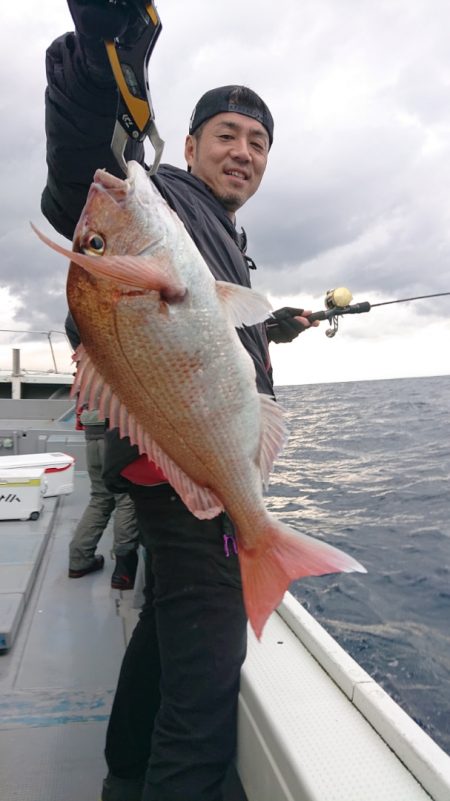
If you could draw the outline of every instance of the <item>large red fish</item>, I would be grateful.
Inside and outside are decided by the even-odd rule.
[[[126,181],[97,170],[75,234],[73,252],[61,248],[40,235],[43,240],[71,259],[67,289],[69,306],[81,334],[76,390],[126,435],[157,464],[193,514],[200,518],[210,518],[225,510],[234,523],[237,535],[245,605],[251,625],[259,638],[267,617],[280,602],[291,581],[303,576],[337,572],[366,571],[357,561],[333,547],[291,529],[268,513],[262,496],[272,465],[285,440],[283,412],[271,398],[257,393],[253,363],[236,334],[236,326],[253,324],[267,318],[271,309],[266,299],[248,288],[215,280],[186,230],[137,163],[130,162]]]

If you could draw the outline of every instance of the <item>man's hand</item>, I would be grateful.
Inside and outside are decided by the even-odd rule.
[[[319,323],[315,321],[311,324],[308,320],[308,315],[311,314],[311,310],[306,311],[302,309],[290,307],[284,307],[272,313],[271,317],[266,322],[266,331],[269,342],[282,343],[290,342],[306,329],[312,326],[316,327]]]
[[[95,40],[111,40],[122,37],[136,22],[138,15],[134,5],[123,0],[117,0],[113,2],[109,0],[67,0],[70,12],[77,32],[88,39]]]
[[[131,46],[139,40],[145,23],[141,17],[138,9],[133,3],[126,0],[67,0],[69,9],[73,19],[81,48],[84,54],[89,72],[95,83],[106,84],[113,80],[104,42],[118,39],[123,43]]]

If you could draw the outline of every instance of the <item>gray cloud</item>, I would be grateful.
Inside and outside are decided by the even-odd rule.
[[[276,11],[268,0],[228,0],[225,13],[203,0],[193,0],[187,12],[185,3],[177,0],[159,7],[164,29],[151,60],[150,79],[160,132],[166,140],[165,159],[182,167],[183,142],[189,116],[198,97],[211,86],[235,82],[250,85],[268,101],[275,118],[275,141],[261,190],[240,213],[238,221],[249,235],[249,253],[259,265],[254,286],[281,297],[302,292],[319,297],[330,287],[347,284],[356,296],[396,297],[450,290],[449,198],[449,90],[450,58],[447,35],[450,13],[444,0],[435,0],[432,14],[427,0],[394,0],[387,4],[348,0],[285,0]],[[65,260],[45,248],[28,229],[30,219],[49,232],[39,212],[40,196],[46,177],[44,124],[45,50],[52,39],[72,26],[68,12],[61,0],[45,0],[38,10],[32,0],[25,0],[16,11],[9,9],[3,27],[9,43],[0,56],[4,85],[2,101],[4,125],[0,134],[2,171],[2,213],[0,217],[0,279],[23,304],[15,320],[32,328],[61,328],[65,315]],[[418,315],[433,322],[437,312],[446,315],[444,302],[421,305]],[[17,41],[27,41],[27,49],[17,47]]]

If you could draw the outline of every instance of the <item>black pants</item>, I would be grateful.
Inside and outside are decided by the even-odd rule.
[[[145,603],[124,657],[108,729],[105,754],[110,773],[125,780],[146,775],[142,801],[220,801],[222,783],[236,749],[237,707],[240,671],[246,653],[246,618],[243,604],[239,565],[234,546],[230,521],[224,514],[210,521],[200,521],[191,514],[171,488],[166,485],[156,488],[136,488],[132,493],[143,543],[146,549],[146,578]]]

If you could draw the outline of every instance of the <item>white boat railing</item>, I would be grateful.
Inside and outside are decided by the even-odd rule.
[[[68,342],[66,332],[57,330],[42,331],[38,331],[26,329],[0,329],[0,333],[7,333],[22,334],[37,336],[43,336],[47,338],[55,373],[59,373],[55,355],[55,351],[53,346],[52,337],[55,334],[64,336]],[[16,370],[20,370],[20,348],[12,348],[12,364],[13,372]]]
[[[56,330],[40,331],[25,329],[0,329],[0,334],[13,334],[20,339],[26,336],[32,338],[25,342],[19,342],[20,347],[16,345],[11,347],[10,351],[11,355],[10,367],[4,366],[0,368],[0,383],[11,384],[11,397],[17,400],[22,397],[22,384],[55,384],[66,385],[72,383],[73,373],[70,369],[70,354],[72,350],[65,331]],[[29,362],[34,362],[34,366],[24,368],[22,362],[23,352],[28,346],[31,353],[27,354]],[[1,348],[2,363],[7,365],[9,344],[3,344]],[[43,349],[36,351],[36,345],[39,349],[39,337],[45,337]],[[66,367],[62,370],[58,363],[58,357],[66,362]],[[51,366],[46,369],[41,368],[43,363],[47,363]],[[38,362],[41,366],[37,368]]]

